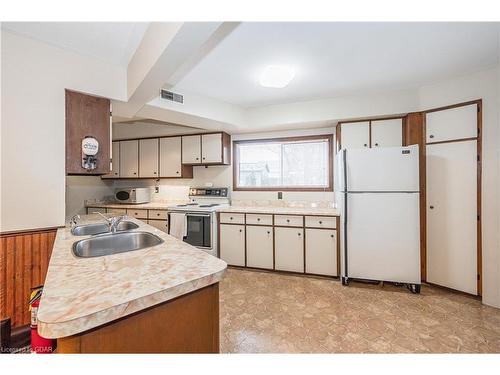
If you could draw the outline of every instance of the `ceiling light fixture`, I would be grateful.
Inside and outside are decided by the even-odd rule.
[[[295,70],[291,67],[275,65],[268,65],[264,70],[260,78],[260,84],[265,87],[276,88],[282,88],[288,85],[295,75]]]

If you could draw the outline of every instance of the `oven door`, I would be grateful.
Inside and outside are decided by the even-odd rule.
[[[211,248],[211,214],[203,214],[189,213],[186,214],[187,222],[187,234],[185,238],[184,236],[184,241],[194,246],[202,248]]]

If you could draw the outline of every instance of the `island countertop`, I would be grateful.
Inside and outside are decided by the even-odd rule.
[[[140,226],[135,231],[144,231],[153,233],[164,240],[162,244],[140,250],[92,258],[78,258],[74,256],[71,249],[74,242],[91,236],[73,236],[69,227],[59,228],[55,241],[38,313],[38,332],[45,338],[61,338],[83,332],[202,288],[220,281],[227,266],[225,262],[136,219],[126,218]],[[85,224],[103,221],[96,215],[83,216],[79,224]]]

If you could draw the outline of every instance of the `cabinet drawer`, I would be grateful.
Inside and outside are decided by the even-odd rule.
[[[275,226],[279,226],[303,227],[303,216],[282,215],[275,215]]]
[[[162,220],[166,220],[168,215],[166,210],[148,210],[148,219],[155,219]]]
[[[128,215],[135,218],[142,219],[147,219],[148,217],[148,210],[144,209],[127,209],[127,215]]]
[[[326,228],[335,229],[336,227],[336,217],[311,216],[306,216],[305,219],[305,226],[307,227],[318,228]]]
[[[246,217],[246,224],[263,225],[272,225],[273,221],[272,219],[272,215],[251,214],[247,214]]]
[[[228,223],[243,224],[245,223],[245,219],[244,214],[236,213],[220,213],[220,222],[223,223]]]
[[[127,210],[126,209],[114,208],[107,208],[107,213],[111,213],[119,215],[125,215],[127,214]]]

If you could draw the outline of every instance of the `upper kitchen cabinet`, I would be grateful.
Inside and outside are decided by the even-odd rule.
[[[111,169],[110,173],[103,176],[101,177],[104,178],[119,178],[120,176],[120,159],[119,155],[120,151],[120,142],[118,141],[113,141],[112,143],[111,164]]]
[[[139,174],[139,140],[130,140],[128,141],[120,141],[120,177],[125,178],[138,178]]]
[[[362,148],[393,147],[404,145],[403,136],[403,118],[396,118],[392,119],[377,119],[355,122],[338,123],[339,131],[337,131],[338,143],[341,148],[351,149],[352,148]]]
[[[477,124],[478,108],[477,104],[470,104],[472,105],[462,106],[445,110],[427,112],[425,117],[426,143],[430,143],[464,139],[473,138],[477,137]]]
[[[193,178],[193,170],[192,166],[186,166],[182,164],[182,137],[167,137],[165,138],[160,138],[160,178]]]
[[[390,147],[403,146],[402,137],[403,127],[402,129],[403,120],[400,118],[396,119],[371,121],[371,147]]]
[[[67,90],[65,91],[66,109],[66,174],[71,175],[104,175],[110,173],[110,138],[111,122],[110,99],[102,98]]]
[[[230,164],[230,136],[226,133],[220,132],[222,133],[214,133],[198,135],[184,136],[182,138],[182,164],[201,165],[226,165]]]
[[[139,140],[139,178],[158,178],[159,168],[159,141],[158,137],[153,139],[143,139]]]
[[[359,122],[345,123],[339,124],[340,128],[340,140],[341,148],[368,148],[370,145],[370,125],[369,121]]]
[[[201,164],[201,135],[193,135],[189,136],[182,136],[182,164]]]

